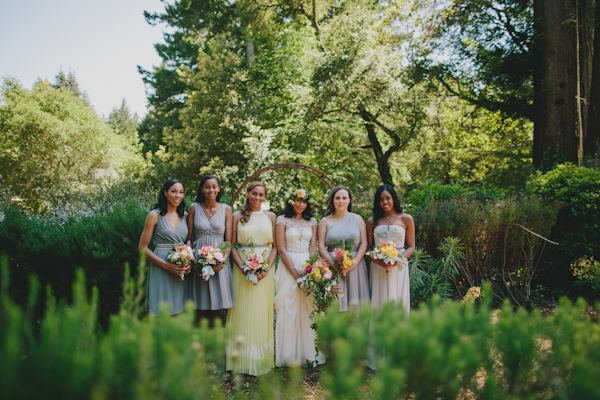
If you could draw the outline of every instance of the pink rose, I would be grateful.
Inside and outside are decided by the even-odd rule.
[[[215,258],[218,262],[222,262],[224,261],[224,257],[222,253],[218,252],[214,254]]]
[[[312,270],[312,266],[311,265],[307,265],[306,267],[305,265],[305,273],[309,274]]]
[[[206,250],[210,250],[213,249],[213,246],[205,246]]]
[[[329,280],[332,278],[332,274],[328,272],[327,272],[323,275],[324,279]]]
[[[342,260],[344,256],[344,253],[342,249],[336,249],[334,253],[335,258],[339,260]]]

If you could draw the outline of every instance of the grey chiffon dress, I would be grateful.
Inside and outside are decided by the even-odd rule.
[[[158,315],[158,309],[161,304],[165,303],[170,305],[170,314],[172,315],[180,313],[185,310],[185,305],[191,294],[192,274],[187,274],[183,280],[177,275],[170,272],[163,268],[149,262],[147,289],[146,308],[150,315]],[[174,227],[168,223],[158,210],[153,210],[158,213],[158,220],[153,235],[153,241],[155,245],[154,253],[163,260],[167,261],[167,257],[175,244],[183,244],[187,238],[188,230],[186,221],[184,217],[181,218],[180,223],[178,227]]]
[[[229,309],[235,305],[233,287],[232,272],[230,259],[229,257],[223,269],[220,270],[207,281],[195,273],[193,275],[193,301],[197,309],[206,310],[212,310]],[[200,204],[195,202],[194,225],[194,239],[193,247],[196,255],[202,247],[210,245],[216,247],[220,246],[224,242],[226,211],[227,207],[223,204],[209,220]]]
[[[370,301],[370,295],[367,268],[363,259],[361,259],[355,268],[347,273],[345,279],[340,272],[338,276],[342,295],[339,301],[339,307],[341,312],[348,311],[348,307],[367,305]],[[342,221],[337,224],[328,227],[326,233],[326,243],[328,251],[333,258],[333,249],[338,245],[341,240],[354,237],[354,245],[352,250],[354,257],[360,243],[360,228],[357,219],[357,214],[349,213]]]

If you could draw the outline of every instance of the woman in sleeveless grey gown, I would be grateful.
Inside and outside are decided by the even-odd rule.
[[[193,247],[196,255],[203,246],[219,247],[225,241],[231,242],[232,222],[232,212],[230,206],[217,202],[220,198],[220,182],[215,175],[206,175],[201,179],[195,203],[190,206],[188,221],[189,234],[188,240],[194,237]],[[194,274],[193,283],[193,299],[196,309],[208,312],[211,321],[221,317],[221,310],[235,306],[231,265],[227,252],[225,262],[215,267],[215,274],[205,281],[200,274]]]
[[[185,204],[183,197],[183,185],[175,179],[169,179],[163,186],[159,194],[157,203],[152,211],[148,214],[140,240],[138,248],[146,253],[149,264],[147,287],[146,309],[152,315],[158,315],[160,304],[169,304],[171,315],[180,313],[185,310],[185,304],[191,294],[191,265],[177,265],[167,261],[167,257],[175,244],[183,244],[188,235],[187,214],[184,210]],[[149,250],[149,246],[151,239],[155,245],[154,251]],[[184,280],[181,279],[181,274],[184,274]]]
[[[363,258],[367,248],[366,225],[360,216],[351,212],[351,194],[348,188],[341,186],[336,186],[331,192],[327,200],[328,214],[321,220],[318,231],[319,247],[320,255],[332,266],[333,260],[332,250],[343,240],[349,240],[353,237],[354,243],[352,251],[355,258],[354,264],[348,267],[345,279],[342,271],[338,271],[338,276],[342,293],[339,303],[340,311],[347,311],[350,306],[362,306],[370,302],[370,296],[367,269]]]

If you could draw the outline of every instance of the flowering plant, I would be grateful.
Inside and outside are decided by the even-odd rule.
[[[334,265],[339,271],[340,269],[344,278],[347,272],[347,268],[355,262],[355,258],[352,252],[354,244],[355,236],[351,236],[348,238],[344,239],[337,245],[332,250]]]
[[[264,254],[266,251],[262,253],[257,253],[253,246],[251,247],[251,251],[247,254],[244,265],[242,267],[243,272],[246,273],[246,280],[252,281],[255,285],[258,283],[258,279],[257,275],[268,270],[268,257]]]
[[[193,249],[188,245],[184,244],[175,244],[173,250],[169,253],[167,257],[168,261],[177,265],[189,265],[194,264],[195,261]],[[181,273],[180,275],[182,282],[184,279],[184,273]]]
[[[372,251],[365,252],[366,254],[374,259],[378,259],[387,264],[397,265],[400,270],[407,264],[407,260],[403,256],[405,249],[401,247],[400,243],[390,240],[385,240],[375,234],[375,245]],[[386,268],[386,273],[389,273],[389,268]]]
[[[195,265],[196,271],[201,274],[203,279],[207,281],[215,274],[214,269],[217,265],[223,263],[225,260],[225,254],[231,250],[231,244],[225,240],[219,247],[209,246],[204,246],[197,251],[197,261]]]
[[[478,286],[474,286],[470,288],[469,288],[467,292],[461,301],[463,305],[468,303],[473,302],[481,297],[485,297],[485,292]]]
[[[286,200],[289,204],[294,202],[296,197],[302,198],[303,199],[308,202],[308,201],[310,197],[310,193],[306,190],[302,188],[298,188],[294,189],[292,188],[286,192],[285,195]]]

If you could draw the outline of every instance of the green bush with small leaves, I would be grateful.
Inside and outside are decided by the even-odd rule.
[[[600,252],[600,169],[580,167],[568,163],[555,166],[552,170],[546,173],[539,173],[531,179],[529,187],[532,192],[544,199],[559,202],[561,207],[555,224],[550,235],[550,239],[559,243],[559,246],[549,246],[542,261],[547,267],[547,273],[543,282],[548,286],[569,289],[574,281],[569,269],[571,263],[584,256],[598,256]]]

